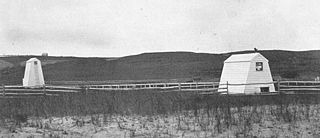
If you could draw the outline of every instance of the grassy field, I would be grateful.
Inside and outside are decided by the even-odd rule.
[[[137,91],[115,91],[103,92],[91,91],[87,93],[67,94],[60,96],[53,96],[25,98],[0,99],[0,129],[0,136],[6,136],[12,134],[16,134],[16,136],[23,136],[50,135],[60,137],[65,136],[86,137],[90,136],[131,137],[213,137],[225,137],[229,136],[234,137],[303,137],[318,137],[320,133],[320,126],[319,122],[320,112],[319,99],[320,95],[281,95],[263,96],[259,95],[243,96],[212,95],[208,96],[199,95],[195,92],[181,93],[177,92],[173,93],[161,93],[155,90],[141,90]]]
[[[44,63],[43,68],[44,76],[46,81],[97,81],[120,80],[170,80],[174,79],[178,80],[191,81],[194,79],[206,81],[218,81],[222,70],[224,60],[229,57],[232,53],[220,54],[195,53],[187,52],[165,52],[163,53],[148,53],[137,55],[118,58],[90,58],[68,57],[37,57]],[[286,79],[293,80],[313,80],[316,76],[320,76],[320,51],[303,51],[299,52],[275,50],[260,51],[268,59],[274,79],[281,77],[284,81]],[[23,62],[34,56],[13,56],[11,57],[0,57],[0,83],[7,84],[20,84],[23,77],[24,69]],[[243,51],[235,53],[246,53],[250,51]]]

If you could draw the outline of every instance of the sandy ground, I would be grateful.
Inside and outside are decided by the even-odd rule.
[[[106,137],[110,138],[145,137],[173,137],[182,138],[227,137],[231,138],[236,137],[257,137],[262,138],[277,137],[320,138],[320,105],[312,105],[309,112],[300,112],[306,108],[302,107],[292,106],[286,109],[292,111],[290,115],[292,121],[286,121],[280,118],[275,111],[271,109],[276,107],[268,106],[262,106],[257,109],[252,107],[245,107],[240,110],[231,109],[232,120],[230,125],[226,125],[223,115],[217,117],[218,113],[207,115],[204,110],[198,112],[197,116],[191,111],[182,111],[176,114],[166,115],[143,116],[139,115],[103,115],[75,116],[56,117],[44,118],[28,117],[26,122],[21,123],[11,120],[0,120],[0,138],[5,137],[16,138],[34,138],[51,137],[74,138],[85,137],[102,138]],[[293,113],[300,113],[298,114],[292,114]],[[287,114],[282,114],[282,116]]]
[[[31,118],[20,126],[16,126],[12,124],[5,126],[4,124],[0,130],[0,137],[27,137],[31,138],[46,137],[62,137],[67,138],[90,137],[98,138],[103,137],[115,138],[122,137],[124,138],[129,137],[188,137],[192,138],[195,137],[240,137],[300,137],[305,138],[316,137],[320,137],[320,122],[302,121],[291,123],[280,123],[276,121],[268,120],[263,120],[264,123],[256,124],[251,124],[252,127],[248,128],[245,135],[241,129],[241,132],[237,125],[233,125],[228,129],[220,133],[219,134],[213,125],[208,125],[203,128],[201,121],[194,121],[200,118],[181,116],[179,122],[179,116],[175,115],[167,116],[121,116],[119,115],[107,116],[107,120],[103,120],[103,116],[94,115],[96,116],[74,117],[54,117],[46,119],[36,118]]]

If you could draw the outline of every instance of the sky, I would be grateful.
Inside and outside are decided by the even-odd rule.
[[[7,55],[38,55],[42,53],[49,53],[49,55],[64,56],[107,57],[118,57],[150,52],[185,51],[204,53],[223,53],[242,50],[250,50],[254,48],[265,50],[277,49],[286,50],[320,50],[320,0],[300,0],[133,0],[9,0],[0,0],[0,54]]]

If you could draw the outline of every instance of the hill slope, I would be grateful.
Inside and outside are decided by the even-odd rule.
[[[221,54],[192,53],[190,52],[165,52],[163,53],[148,53],[137,55],[124,57],[110,60],[105,58],[88,58],[66,57],[37,57],[43,62],[43,70],[46,81],[95,81],[118,80],[134,80],[177,79],[190,80],[194,79],[209,80],[218,80],[222,70],[224,60],[233,53]],[[281,76],[282,78],[293,79],[299,79],[310,80],[317,76],[320,76],[320,51],[306,51],[298,52],[274,50],[260,51],[269,61],[272,73],[274,77]],[[23,77],[24,69],[24,62],[33,56],[18,56],[16,57],[0,57],[0,83],[7,84],[20,84]],[[234,53],[247,53],[251,51],[242,51]]]

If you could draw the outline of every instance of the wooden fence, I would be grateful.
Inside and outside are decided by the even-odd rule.
[[[72,93],[81,92],[79,91],[83,88],[77,87],[73,87],[55,86],[46,86],[35,88],[31,88],[20,86],[13,85],[7,86],[2,85],[0,89],[1,89],[1,95],[0,97],[8,97],[27,96],[59,96],[59,94],[64,93]]]
[[[103,85],[90,85],[86,86],[90,89],[95,90],[132,90],[147,89],[151,89],[170,90],[188,91],[203,90],[214,90],[218,89],[219,82],[193,82],[191,83],[154,83],[136,84],[121,84]]]
[[[320,82],[310,81],[273,81],[275,82],[263,83],[237,84],[234,84],[226,82],[225,84],[220,84],[220,86],[225,86],[219,88],[219,82],[202,82],[180,83],[155,83],[133,84],[135,83],[129,84],[117,84],[95,85],[89,85],[67,86],[59,86],[47,85],[42,87],[36,88],[29,88],[21,86],[4,86],[4,85],[0,87],[1,91],[0,97],[21,96],[58,96],[59,94],[68,93],[87,92],[91,92],[88,90],[101,91],[116,91],[139,90],[161,90],[158,92],[174,92],[178,91],[185,92],[191,91],[192,92],[198,92],[201,94],[219,94],[224,93],[228,94],[229,90],[228,89],[229,86],[254,85],[267,84],[274,84],[276,88],[276,92],[284,92],[282,93],[291,92],[306,92],[304,91],[311,92],[320,93]],[[218,93],[218,89],[222,89]]]
[[[320,92],[320,81],[282,81],[278,83],[280,84],[279,85],[280,91],[289,91],[293,92],[293,91],[297,92],[301,92],[305,91],[309,92],[313,92],[317,93]]]

